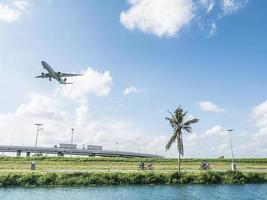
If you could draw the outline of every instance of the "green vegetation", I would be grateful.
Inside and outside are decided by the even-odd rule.
[[[56,171],[54,172],[63,171],[87,171],[87,172],[100,170],[105,171],[133,172],[138,170],[138,164],[141,160],[145,163],[150,162],[153,164],[154,172],[173,172],[177,171],[177,159],[154,158],[150,159],[132,158],[123,158],[91,157],[72,157],[74,158],[66,157],[36,157],[35,161],[37,165],[37,171],[39,172]],[[230,165],[232,161],[229,159],[182,159],[181,171],[199,171],[200,163],[203,160],[210,163],[213,171],[226,171],[231,169]],[[0,174],[3,173],[23,171],[30,171],[30,164],[33,158],[21,157],[0,157]],[[239,171],[267,172],[267,159],[263,158],[259,159],[236,159],[237,166]]]
[[[178,172],[180,172],[181,168],[181,161],[180,163],[181,158],[184,154],[183,142],[183,138],[182,140],[183,133],[190,133],[192,132],[192,128],[191,125],[198,122],[200,120],[198,119],[193,119],[186,121],[185,122],[187,113],[180,105],[174,112],[174,113],[169,112],[171,116],[165,118],[169,123],[173,130],[172,136],[171,137],[166,145],[166,150],[169,150],[172,145],[176,142],[177,143],[178,157]]]
[[[153,159],[129,158],[116,158],[94,157],[40,157],[34,158],[38,168],[35,172],[30,171],[30,165],[33,158],[19,157],[0,157],[0,187],[11,186],[76,186],[99,185],[114,185],[118,184],[122,185],[135,184],[214,184],[224,183],[231,184],[256,183],[267,183],[267,159],[237,159],[239,172],[229,172],[231,159],[182,159],[181,173],[177,172],[177,159],[151,158]],[[137,166],[141,160],[145,163],[152,162],[154,170],[147,170],[143,171],[139,170]],[[200,162],[203,160],[212,164],[212,170],[206,171],[199,170]]]
[[[21,186],[31,187],[34,186],[82,186],[105,185],[121,185],[144,184],[222,184],[233,184],[256,183],[267,183],[267,173],[251,173],[233,172],[229,171],[225,172],[220,172],[204,171],[206,172],[190,173],[177,173],[179,172],[171,173],[137,172],[131,173],[109,172],[80,173],[54,173],[56,172],[48,173],[31,172],[25,173],[9,173],[0,175],[0,187]]]

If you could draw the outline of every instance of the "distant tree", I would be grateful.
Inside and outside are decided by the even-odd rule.
[[[168,121],[171,126],[173,130],[172,136],[171,137],[165,147],[167,152],[167,150],[169,150],[173,143],[174,145],[175,141],[177,143],[178,157],[178,170],[180,173],[180,157],[184,155],[183,141],[182,137],[184,132],[185,133],[191,133],[192,131],[191,125],[195,123],[199,122],[199,119],[193,119],[186,121],[185,122],[187,113],[180,105],[174,112],[174,113],[168,112],[170,113],[170,117],[168,117],[164,118]]]

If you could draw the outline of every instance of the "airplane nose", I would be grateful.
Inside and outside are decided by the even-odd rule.
[[[43,66],[47,63],[45,61],[41,61],[41,63]]]

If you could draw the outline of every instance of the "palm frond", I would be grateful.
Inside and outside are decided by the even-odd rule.
[[[174,115],[174,116],[178,124],[181,125],[183,123],[184,117],[187,113],[188,112],[184,112],[183,108],[180,106],[175,110]]]
[[[177,137],[176,133],[175,132],[169,140],[165,147],[166,151],[170,149],[171,146],[175,141]]]
[[[199,122],[199,119],[195,118],[193,119],[188,121],[183,124],[186,126],[190,126],[192,124]]]
[[[188,133],[192,133],[192,127],[188,126],[184,126],[183,129],[184,130]]]
[[[176,124],[173,118],[166,117],[165,120],[167,120],[174,130],[176,128]]]
[[[175,123],[177,123],[177,118],[176,117],[172,112],[168,111],[171,116],[172,121]]]

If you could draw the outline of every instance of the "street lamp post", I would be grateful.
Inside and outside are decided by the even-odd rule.
[[[118,140],[116,143],[116,151],[118,151]]]
[[[74,132],[74,128],[71,128],[71,144],[73,144],[73,140]]]
[[[230,144],[231,150],[232,161],[231,166],[232,171],[236,171],[236,165],[234,161],[233,147],[232,142],[231,132],[235,131],[233,129],[230,129],[226,131],[229,133]]]
[[[37,145],[39,132],[41,130],[43,130],[43,128],[39,128],[44,124],[37,123],[35,124],[37,127],[36,136],[34,150],[34,160],[36,156]],[[31,170],[35,170],[36,167],[36,163],[33,161],[32,160],[31,166]]]
[[[37,127],[36,135],[35,146],[35,157],[36,155],[36,149],[37,151],[36,147],[37,149],[37,145],[39,133],[40,130],[43,130],[43,128],[39,128],[44,124],[37,123],[35,124]]]
[[[74,128],[71,128],[71,145],[73,145],[73,141],[74,133]],[[71,151],[71,158],[72,156],[72,149]],[[71,146],[71,148],[72,148],[72,147]]]

